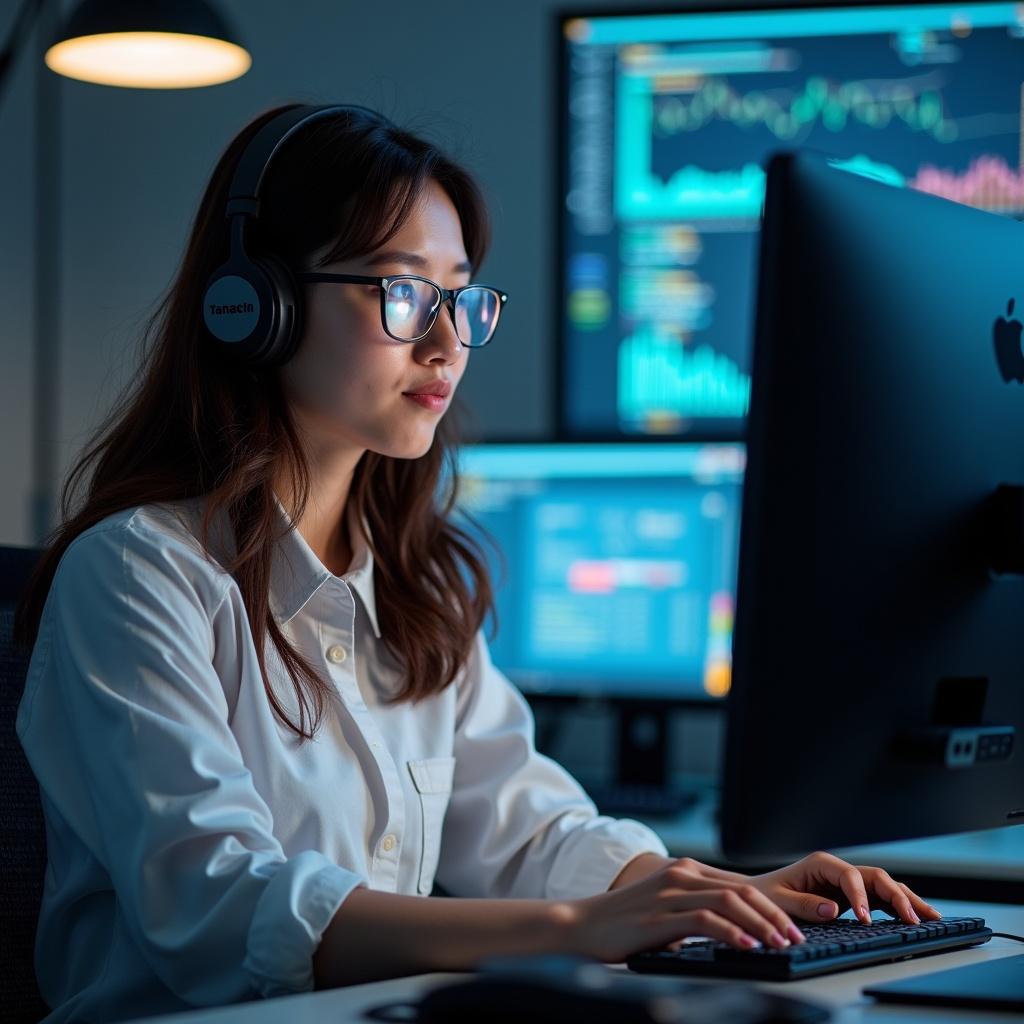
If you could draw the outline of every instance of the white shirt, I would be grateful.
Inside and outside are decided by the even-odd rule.
[[[627,861],[643,851],[667,853],[658,836],[640,823],[603,817],[569,774],[534,748],[532,716],[524,699],[492,663],[482,631],[453,685],[420,703],[382,704],[397,682],[399,670],[379,639],[367,523],[349,518],[354,560],[341,578],[328,571],[293,527],[275,549],[270,584],[271,609],[277,623],[334,687],[316,738],[303,744],[277,720],[267,699],[240,590],[219,560],[207,561],[198,540],[202,498],[165,505],[145,505],[112,515],[78,536],[62,557],[44,608],[16,728],[40,785],[47,830],[48,861],[36,948],[36,969],[42,995],[55,1010],[46,1021],[122,1019],[312,989],[312,957],[327,924],[354,887],[427,896],[436,880],[453,896],[570,899],[604,892]],[[297,710],[292,682],[269,638],[264,647],[274,690],[291,715]]]

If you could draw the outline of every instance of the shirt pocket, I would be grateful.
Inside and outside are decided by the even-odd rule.
[[[440,854],[443,821],[452,791],[455,757],[447,756],[407,761],[408,768],[420,799],[422,824],[421,849],[418,888],[420,894],[427,895],[431,892]]]

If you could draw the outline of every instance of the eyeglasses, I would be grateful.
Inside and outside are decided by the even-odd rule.
[[[300,281],[311,283],[349,283],[378,286],[381,290],[381,317],[384,330],[393,339],[404,342],[415,342],[425,337],[433,325],[442,304],[447,304],[459,341],[468,347],[482,347],[492,339],[502,309],[508,298],[507,294],[491,286],[473,285],[449,290],[426,278],[415,275],[384,277],[322,273],[305,273],[297,276]]]

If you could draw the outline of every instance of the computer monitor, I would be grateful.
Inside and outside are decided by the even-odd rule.
[[[1018,218],[1024,211],[1024,182],[1021,178],[1021,69],[1024,65],[1024,16],[1018,3],[803,4],[723,6],[701,11],[698,3],[678,13],[563,15],[559,21],[562,54],[561,183],[557,192],[560,245],[557,311],[560,340],[560,432],[567,439],[662,436],[696,439],[742,439],[750,391],[750,350],[758,229],[767,158],[778,149],[822,149],[910,187]]]
[[[1024,721],[1024,365],[1018,305],[1024,301],[1024,224],[844,170],[839,161],[800,153],[775,157],[769,166],[760,254],[756,333],[739,559],[733,685],[728,699],[721,829],[722,847],[731,862],[780,861],[814,850],[982,829],[1024,821],[1024,763],[1018,737]]]
[[[496,588],[497,634],[490,645],[494,663],[530,698],[613,701],[620,720],[618,779],[664,787],[668,781],[665,707],[721,703],[730,686],[732,629],[739,519],[745,454],[742,445],[673,443],[566,444],[529,442],[464,446],[459,455],[460,488],[455,511],[470,532],[484,530],[498,548],[485,546]],[[642,714],[647,728],[637,729],[637,716]]]

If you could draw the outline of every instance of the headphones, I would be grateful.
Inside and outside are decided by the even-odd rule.
[[[292,357],[302,332],[301,296],[289,267],[271,253],[251,254],[245,248],[246,223],[259,216],[260,188],[271,160],[294,132],[315,120],[357,110],[383,120],[379,114],[364,107],[349,105],[301,105],[278,114],[259,129],[245,147],[234,172],[225,211],[229,223],[230,247],[228,260],[211,275],[204,291],[203,318],[207,329],[221,351],[250,366],[263,368],[281,365]]]

